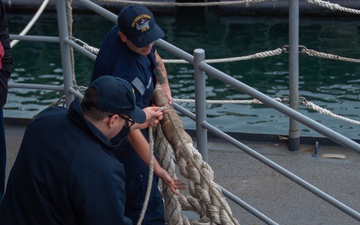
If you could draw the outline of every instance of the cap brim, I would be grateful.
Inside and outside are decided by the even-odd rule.
[[[132,112],[128,113],[128,116],[133,119],[136,123],[141,124],[145,122],[146,120],[146,115],[144,111],[138,107],[136,106],[134,110]]]
[[[156,24],[155,24],[153,28],[150,30],[149,31],[137,36],[131,37],[129,39],[136,47],[140,48],[144,47],[157,40],[164,37],[165,35],[162,29]]]

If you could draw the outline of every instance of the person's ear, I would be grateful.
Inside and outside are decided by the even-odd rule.
[[[126,35],[121,32],[120,30],[118,33],[119,38],[120,36],[121,41],[125,43],[127,40],[127,39]]]
[[[115,114],[111,116],[110,115],[107,121],[108,126],[111,127],[114,125],[115,125],[116,121],[119,117],[117,114]]]

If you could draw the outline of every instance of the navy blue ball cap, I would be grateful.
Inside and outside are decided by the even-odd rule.
[[[135,46],[139,48],[144,47],[157,40],[164,37],[165,35],[162,29],[156,24],[155,19],[152,13],[146,6],[142,5],[131,5],[125,7],[119,12],[117,21],[118,21],[119,30],[126,35],[126,36]]]
[[[146,119],[146,115],[142,109],[136,106],[136,99],[134,90],[131,84],[127,81],[121,78],[115,76],[106,75],[98,77],[95,81],[90,84],[89,88],[92,87],[96,89],[97,97],[97,103],[94,107],[102,111],[118,114],[125,114],[132,118],[135,122],[140,124],[144,123]]]

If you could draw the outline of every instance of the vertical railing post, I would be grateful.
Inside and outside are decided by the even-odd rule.
[[[194,49],[194,65],[195,93],[196,119],[196,132],[197,148],[202,156],[204,161],[206,162],[208,161],[207,140],[207,129],[203,128],[202,125],[203,121],[206,121],[206,81],[205,72],[199,69],[198,64],[205,61],[205,51],[202,49]]]
[[[60,46],[61,60],[63,72],[64,86],[64,90],[66,105],[66,107],[69,107],[70,103],[74,100],[74,96],[69,92],[70,87],[74,86],[73,85],[72,73],[71,56],[71,50],[70,46],[65,43],[64,39],[68,38],[69,34],[67,21],[68,21],[67,13],[66,8],[67,0],[57,0],[56,4],[57,14],[58,26],[60,42]]]
[[[299,84],[298,86],[299,76],[299,0],[289,0],[289,85],[290,107],[295,110],[298,110],[299,99],[298,96],[298,92]],[[297,121],[291,118],[290,117],[289,142],[289,151],[295,151],[299,150],[300,142],[300,137],[298,125]]]

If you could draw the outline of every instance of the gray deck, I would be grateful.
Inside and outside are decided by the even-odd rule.
[[[292,225],[318,225],[322,224],[331,225],[358,225],[360,222],[354,219],[318,197],[271,169],[236,148],[218,140],[210,139],[209,144],[209,164],[215,172],[215,182],[231,192],[279,224]],[[342,159],[337,158],[311,157],[314,146],[302,145],[300,151],[294,152],[288,151],[285,143],[279,142],[265,142],[243,141],[250,147],[313,185],[357,211],[360,211],[360,196],[359,192],[360,184],[359,178],[360,164],[360,155],[340,147],[320,146],[324,156],[331,153],[346,158]],[[24,131],[24,125],[6,125],[6,138],[8,154],[7,167],[9,171],[16,157]],[[266,224],[228,200],[235,217],[239,220],[240,224],[253,225]]]

